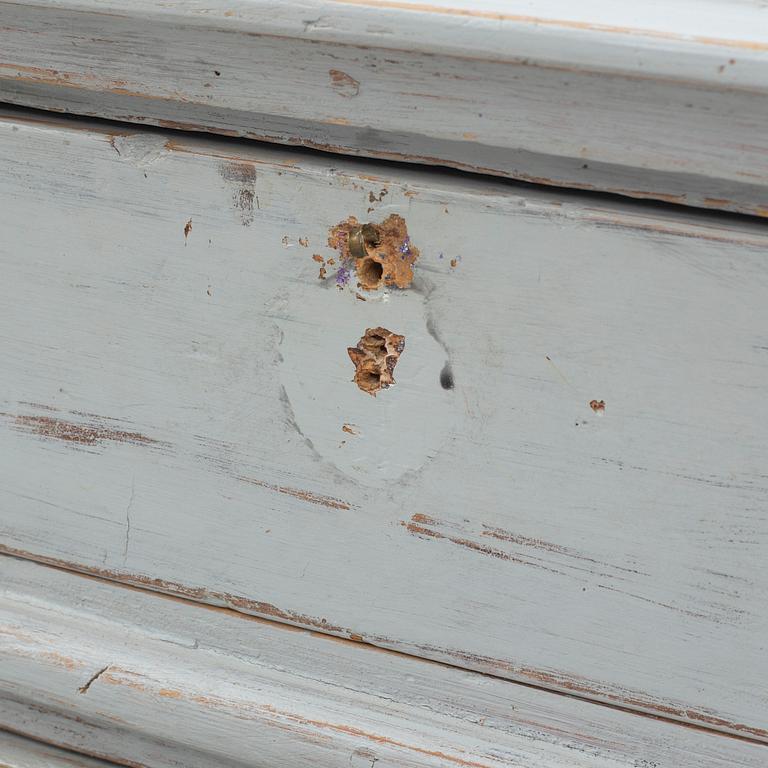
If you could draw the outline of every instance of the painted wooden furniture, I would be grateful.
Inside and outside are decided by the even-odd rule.
[[[19,1],[0,7],[0,265],[7,296],[0,306],[0,711],[0,766],[117,765],[135,766],[503,766],[621,768],[764,766],[768,757],[767,540],[768,456],[768,299],[765,132],[768,14],[762,3],[684,3],[674,9],[594,3],[588,12],[555,3],[265,2]]]

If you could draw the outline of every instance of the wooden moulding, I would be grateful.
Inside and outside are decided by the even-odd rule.
[[[763,768],[764,746],[539,690],[439,664],[253,618],[221,608],[208,607],[0,555],[0,652],[3,662],[0,678],[0,762],[13,768],[106,768],[100,761],[132,768],[291,767],[300,768],[371,768],[505,768],[516,763],[531,768],[636,768],[640,765],[686,768]],[[4,735],[2,728],[53,745],[49,747]],[[74,750],[85,756],[58,752],[53,746]]]
[[[654,2],[636,6],[602,0],[583,3],[555,0],[534,16],[526,4],[489,0],[467,3],[366,0],[285,0],[276,14],[271,0],[222,0],[158,3],[147,0],[1,0],[0,5],[0,100],[19,105],[195,131],[206,131],[333,152],[455,168],[536,183],[765,216],[768,212],[768,170],[765,126],[768,122],[768,35],[764,9],[758,2],[678,0],[672,9]]]

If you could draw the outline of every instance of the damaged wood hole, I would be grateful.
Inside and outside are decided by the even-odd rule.
[[[331,228],[327,245],[339,251],[341,264],[336,276],[337,285],[340,289],[348,282],[351,272],[355,272],[359,287],[372,292],[383,286],[405,289],[411,285],[414,275],[413,266],[421,253],[410,241],[405,220],[397,214],[392,214],[380,223],[360,223],[354,215]]]
[[[350,358],[355,367],[355,374],[353,380],[361,390],[375,397],[380,390],[387,388],[395,383],[393,371],[405,346],[405,337],[394,333],[382,327],[367,329],[355,347],[351,347],[347,350]]]

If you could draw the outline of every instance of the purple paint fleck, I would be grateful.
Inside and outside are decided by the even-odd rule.
[[[353,259],[342,259],[339,267],[335,275],[335,281],[337,286],[341,288],[349,283],[353,269]]]
[[[443,252],[440,252],[439,255],[439,259],[443,259],[444,257],[444,256]]]
[[[399,248],[400,252],[404,254],[410,254],[411,249],[410,248],[410,239],[407,235],[403,243]]]

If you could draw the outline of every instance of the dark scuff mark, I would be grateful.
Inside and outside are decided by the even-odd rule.
[[[446,362],[442,370],[441,370],[439,379],[441,387],[446,390],[453,390],[455,385],[452,369],[450,363]]]
[[[244,162],[233,162],[224,162],[219,165],[219,172],[222,178],[233,186],[232,203],[239,216],[243,226],[250,226],[254,219],[254,201],[256,201],[258,210],[261,208],[255,193],[256,173],[254,165]]]
[[[39,403],[27,401],[18,401],[18,404],[24,406],[28,406],[39,410],[43,410],[51,412],[57,412],[60,410],[55,407]]]
[[[368,199],[370,203],[381,202],[386,195],[388,194],[388,190],[386,188],[382,188],[378,196],[377,196],[371,191],[369,192]]]
[[[115,442],[142,445],[162,445],[163,443],[137,432],[114,429],[94,420],[87,423],[80,424],[49,416],[16,415],[4,413],[0,415],[11,420],[15,429],[42,437],[82,446],[92,446],[108,442]]]
[[[186,246],[186,242],[189,235],[192,230],[192,218],[190,218],[186,223],[183,230],[184,234],[185,242]]]
[[[294,413],[287,391],[284,386],[281,386],[278,398],[284,410],[286,424],[292,428],[299,436],[312,453],[316,460],[323,462],[325,461],[321,454],[319,453],[311,439],[306,436],[299,426]]]
[[[131,523],[130,512],[134,502],[135,496],[135,474],[132,478],[130,497],[125,512],[125,534],[123,552],[123,564],[127,564],[127,557],[130,543]]]
[[[711,616],[703,613],[688,610],[671,604],[658,601],[604,584],[597,584],[598,588],[615,592],[632,598],[650,604],[663,608],[694,618],[708,620],[715,620],[716,623],[722,623],[720,619],[715,619]]]

